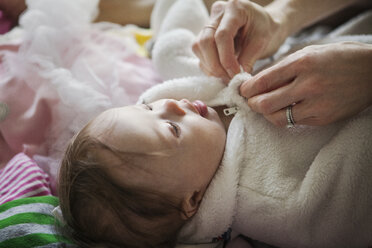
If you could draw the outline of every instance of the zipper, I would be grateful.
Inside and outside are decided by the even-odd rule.
[[[225,116],[229,116],[237,113],[239,109],[237,106],[233,106],[235,107],[231,107],[223,109],[223,114],[224,112]]]

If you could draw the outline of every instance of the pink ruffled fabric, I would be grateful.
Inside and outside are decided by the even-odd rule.
[[[104,110],[113,107],[122,106],[135,103],[139,95],[145,90],[161,81],[150,60],[136,55],[131,45],[130,37],[122,37],[112,34],[125,28],[120,26],[106,23],[96,24],[91,23],[97,13],[98,0],[77,0],[71,1],[49,0],[28,0],[28,11],[21,17],[22,38],[18,41],[13,41],[0,46],[0,102],[8,104],[9,112],[5,120],[0,121],[0,163],[3,165],[17,153],[22,152],[35,159],[41,168],[51,176],[51,182],[54,189],[58,165],[68,141],[77,132],[92,118]]]

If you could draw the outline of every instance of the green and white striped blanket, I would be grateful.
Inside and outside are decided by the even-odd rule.
[[[58,198],[51,196],[42,196],[40,197],[32,197],[15,200],[6,203],[0,206],[0,248],[21,248],[36,247],[40,248],[67,247],[77,247],[59,233],[55,226],[56,220],[51,211],[58,205]]]

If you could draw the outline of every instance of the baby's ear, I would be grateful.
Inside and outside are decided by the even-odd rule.
[[[181,215],[182,219],[186,220],[192,217],[197,211],[199,207],[201,201],[203,197],[203,192],[201,191],[194,191],[193,193],[188,195],[183,199],[182,206],[182,210]]]

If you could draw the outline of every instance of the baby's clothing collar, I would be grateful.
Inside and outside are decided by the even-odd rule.
[[[210,106],[216,106],[224,104],[228,106],[227,111],[231,114],[236,114],[231,123],[227,134],[227,138],[224,155],[221,163],[204,196],[198,211],[192,219],[182,228],[179,238],[181,242],[189,243],[214,242],[221,240],[217,237],[223,237],[228,238],[228,233],[234,219],[238,196],[237,195],[239,176],[239,167],[242,157],[238,155],[243,153],[241,150],[244,146],[244,129],[243,122],[235,120],[241,115],[245,115],[244,111],[248,107],[243,97],[239,96],[239,90],[240,84],[250,77],[248,74],[242,74],[235,77],[228,86],[223,89],[215,98],[206,103]]]
[[[236,114],[231,122],[227,133],[227,137],[224,155],[221,163],[204,196],[198,211],[192,219],[184,225],[180,233],[179,238],[180,242],[190,244],[210,243],[217,240],[219,236],[223,235],[232,225],[235,213],[238,198],[237,195],[239,176],[239,168],[242,158],[239,154],[243,154],[244,145],[245,129],[243,122],[236,120],[251,111],[246,103],[246,99],[239,95],[239,91],[240,85],[252,76],[246,73],[242,73],[235,76],[227,87],[221,80],[216,78],[203,76],[180,78],[169,80],[146,91],[139,99],[139,103],[149,103],[160,99],[169,98],[179,100],[185,98],[189,99],[190,101],[201,100],[211,107],[226,105],[228,114]]]

